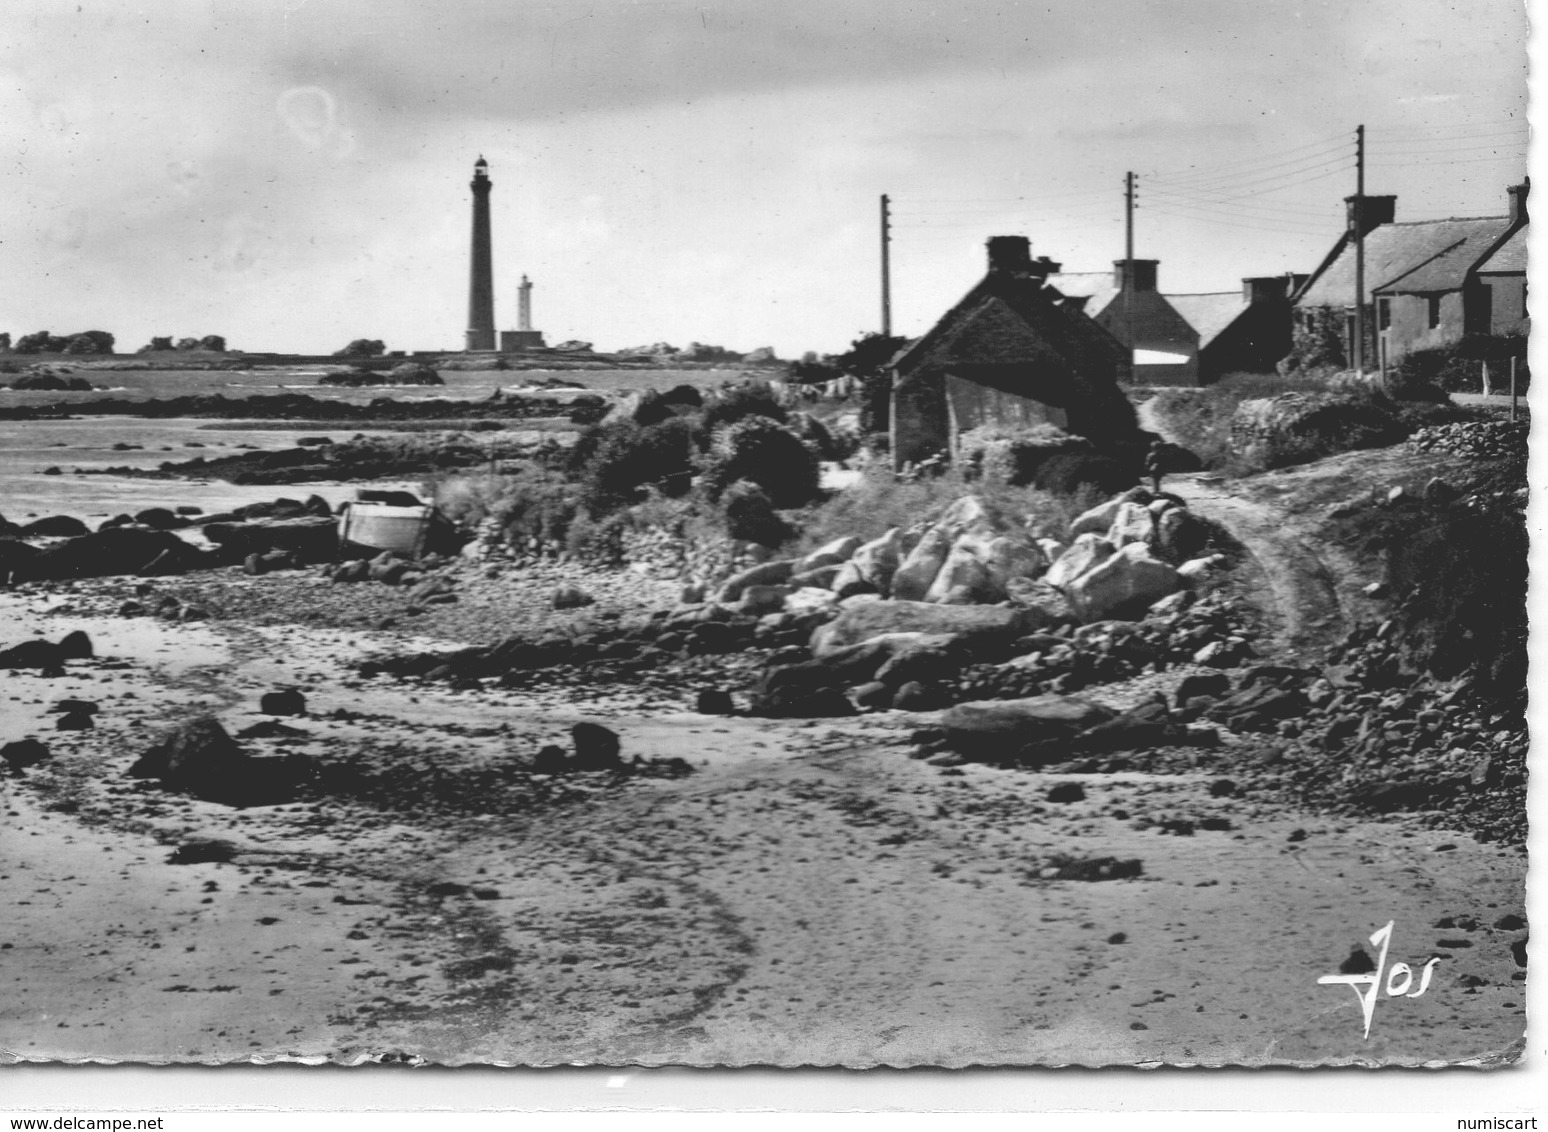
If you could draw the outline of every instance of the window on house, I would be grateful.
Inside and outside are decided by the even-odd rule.
[[[1439,328],[1441,321],[1441,302],[1442,296],[1438,294],[1427,295],[1428,305],[1428,327],[1432,329]]]
[[[1383,331],[1390,329],[1391,314],[1390,307],[1390,298],[1383,297],[1378,299],[1377,311],[1378,321],[1378,328]]]

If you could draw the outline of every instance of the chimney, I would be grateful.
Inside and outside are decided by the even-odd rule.
[[[1019,274],[1033,274],[1034,268],[1030,253],[1030,240],[1023,236],[993,236],[986,241],[989,272],[994,273]]]
[[[1509,216],[1513,227],[1519,227],[1529,222],[1527,203],[1531,179],[1527,178],[1521,184],[1508,187],[1507,191],[1510,199],[1510,205]]]
[[[1284,275],[1265,277],[1247,277],[1243,279],[1243,300],[1250,304],[1279,301],[1284,301],[1287,297],[1290,278]]]
[[[1153,292],[1157,290],[1157,276],[1158,260],[1114,260],[1114,285],[1121,290],[1131,290],[1135,292]]]
[[[1345,198],[1347,230],[1352,234],[1356,231],[1357,217],[1363,217],[1363,228],[1361,235],[1369,234],[1376,227],[1394,222],[1396,195],[1377,196],[1367,195],[1363,197],[1364,205],[1362,210],[1359,206],[1360,196],[1354,195]]]

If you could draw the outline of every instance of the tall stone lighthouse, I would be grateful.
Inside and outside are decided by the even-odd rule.
[[[496,347],[489,196],[492,188],[486,160],[481,155],[475,164],[473,180],[470,184],[473,198],[470,269],[469,309],[465,343],[467,351],[493,351]]]

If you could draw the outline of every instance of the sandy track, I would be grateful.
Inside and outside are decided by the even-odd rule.
[[[198,1058],[412,1056],[447,1062],[970,1064],[1355,1060],[1415,1062],[1499,1057],[1520,1041],[1523,999],[1506,933],[1488,925],[1520,905],[1522,857],[1449,832],[1306,817],[1253,797],[1210,798],[1202,776],[1084,775],[1086,800],[1059,806],[1042,800],[1051,777],[969,766],[954,775],[905,758],[909,719],[894,714],[812,724],[713,719],[623,697],[593,704],[350,681],[339,660],[376,637],[276,628],[89,623],[5,596],[19,624],[55,635],[80,623],[98,635],[101,660],[75,664],[64,681],[17,673],[6,680],[5,737],[38,728],[49,699],[81,694],[105,704],[99,730],[54,737],[58,768],[6,783],[0,841],[1,955],[0,1047],[19,1057]],[[483,765],[552,737],[578,717],[600,719],[623,734],[627,754],[685,756],[699,769],[690,778],[636,780],[557,807],[514,814],[395,815],[340,801],[242,811],[130,789],[120,777],[158,721],[199,701],[240,727],[279,674],[307,687],[313,713],[297,748],[324,757],[355,742],[395,740],[449,765]],[[1449,956],[1425,998],[1383,1001],[1368,1043],[1351,992],[1316,985],[1366,933],[1396,920],[1395,960]],[[1141,858],[1141,878],[1095,883],[1039,879],[1038,867],[1064,854]],[[170,865],[168,846],[191,836],[230,838],[244,851],[230,864]],[[1135,827],[1137,818],[1226,816],[1234,828],[1179,838]],[[1438,931],[1441,916],[1476,918],[1471,932]],[[337,706],[363,718],[329,722]],[[72,796],[76,814],[48,810]]]

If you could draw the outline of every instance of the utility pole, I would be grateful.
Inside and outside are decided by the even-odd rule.
[[[1131,293],[1134,287],[1134,241],[1135,173],[1129,170],[1125,178],[1125,264],[1123,278],[1123,311],[1125,323],[1126,345],[1129,351],[1130,379],[1133,376],[1134,339],[1132,322]]]
[[[881,289],[882,335],[891,337],[890,251],[890,201],[888,195],[882,194],[880,198],[880,237]]]
[[[1363,219],[1365,188],[1364,172],[1365,162],[1365,128],[1362,123],[1356,129],[1357,159],[1357,184],[1353,220],[1355,227],[1356,261],[1355,304],[1355,339],[1352,350],[1354,366],[1357,375],[1363,375],[1365,336],[1365,291],[1364,226]]]

